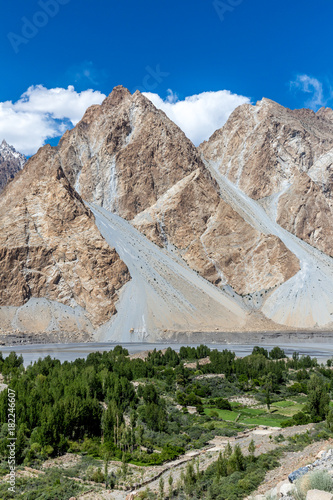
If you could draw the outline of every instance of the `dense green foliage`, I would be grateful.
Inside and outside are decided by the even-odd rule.
[[[86,358],[62,363],[49,357],[39,360],[25,370],[22,358],[12,353],[4,360],[0,352],[0,372],[16,395],[16,463],[37,467],[46,459],[69,451],[105,460],[116,459],[141,465],[159,464],[177,457],[192,448],[200,448],[216,436],[232,436],[249,425],[266,424],[265,418],[284,426],[323,421],[328,415],[327,425],[333,429],[333,410],[329,411],[330,392],[333,386],[333,372],[308,356],[293,355],[292,359],[286,359],[285,354],[278,346],[269,352],[261,347],[255,347],[252,354],[243,358],[236,358],[233,352],[212,350],[205,346],[193,347],[182,347],[178,353],[169,348],[164,353],[154,350],[146,359],[130,358],[126,349],[118,345],[113,351],[91,354]],[[261,480],[266,470],[275,464],[275,456],[254,458],[253,451],[245,458],[236,446],[230,456],[223,456],[203,474],[187,470],[186,488],[192,488],[198,498],[237,499],[239,490],[250,493]],[[0,475],[6,473],[7,439],[8,391],[3,391],[0,395]],[[267,410],[250,409],[228,399],[237,395],[250,395],[266,406]],[[196,361],[196,368],[185,367],[185,361]],[[200,360],[208,355],[211,363],[200,364]],[[295,405],[295,411],[287,412],[288,404]],[[284,401],[289,398],[300,399],[301,403]],[[196,413],[189,414],[190,407],[196,407]],[[102,481],[102,472],[95,472]]]

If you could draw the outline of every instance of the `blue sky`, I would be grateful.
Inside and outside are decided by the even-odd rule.
[[[0,56],[2,75],[0,82],[0,103],[8,101],[16,102],[31,85],[43,85],[46,89],[74,87],[77,92],[91,89],[107,95],[115,85],[122,84],[132,91],[138,88],[166,98],[170,88],[179,100],[202,92],[227,90],[255,102],[266,96],[290,108],[310,106],[316,109],[322,104],[332,105],[332,23],[333,5],[329,0],[292,0],[201,0],[120,2],[73,0],[13,0],[1,6]],[[1,126],[0,112],[0,135],[5,133],[5,125]],[[89,101],[86,96],[79,106]]]

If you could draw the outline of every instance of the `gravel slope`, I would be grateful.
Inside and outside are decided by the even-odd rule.
[[[218,171],[218,165],[205,161],[207,167],[218,183],[220,187],[222,197],[252,226],[266,234],[272,234],[279,237],[287,247],[291,251],[296,255],[300,262],[301,270],[294,276],[275,290],[268,296],[261,309],[265,316],[279,324],[298,328],[329,327],[333,321],[333,259],[285,230],[275,222],[274,214],[270,211],[266,212],[262,206],[243,192]]]
[[[171,331],[212,331],[216,329],[227,331],[252,327],[252,321],[246,308],[240,299],[230,297],[199,276],[175,255],[159,248],[134,228],[130,223],[100,207],[90,204],[89,206],[94,213],[99,230],[110,246],[115,247],[120,256],[129,268],[132,279],[124,287],[117,305],[118,314],[109,322],[101,327],[96,334],[96,341],[132,341],[161,339],[161,334]]]

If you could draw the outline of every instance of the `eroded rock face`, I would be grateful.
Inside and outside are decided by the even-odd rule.
[[[86,201],[94,202],[128,220],[157,201],[160,196],[200,164],[204,168],[196,149],[179,128],[172,122],[147,99],[138,92],[133,95],[124,87],[116,87],[102,105],[89,108],[81,121],[75,129],[66,133],[60,143],[59,148],[60,161],[71,183]]]
[[[277,217],[277,222],[286,229],[308,243],[324,252],[328,255],[333,256],[333,200],[328,199],[320,187],[306,174],[301,174],[296,181],[280,199]]]
[[[0,145],[0,194],[10,180],[11,181],[15,176],[23,167],[26,162],[25,156],[18,152],[4,140]]]
[[[1,222],[0,245],[1,278],[0,287],[0,306],[20,306],[25,303],[32,297],[42,297],[74,307],[78,305],[87,311],[89,320],[96,326],[105,322],[116,312],[115,305],[117,298],[117,292],[130,278],[127,267],[119,258],[115,250],[110,248],[100,234],[95,225],[93,216],[69,183],[52,148],[46,145],[29,161],[24,170],[5,190],[0,199],[0,218]]]
[[[0,235],[0,260],[4,276],[0,289],[0,305],[22,306],[32,297],[41,297],[67,306],[82,307],[77,316],[86,310],[93,325],[108,325],[107,321],[114,312],[117,292],[130,278],[125,261],[144,259],[149,263],[149,245],[137,253],[139,234],[129,225],[115,216],[99,228],[110,245],[117,244],[124,263],[100,235],[86,201],[96,215],[101,206],[125,219],[164,251],[158,255],[176,256],[176,262],[190,273],[194,270],[216,287],[195,276],[202,286],[202,302],[212,305],[206,286],[221,305],[218,325],[212,313],[209,318],[209,328],[243,328],[245,309],[251,318],[265,329],[277,324],[303,328],[323,327],[331,323],[333,298],[330,259],[313,248],[304,248],[303,240],[331,255],[332,239],[332,177],[333,123],[331,110],[323,109],[316,114],[308,110],[290,111],[266,99],[256,106],[244,105],[235,111],[225,126],[197,150],[178,127],[140,93],[131,94],[122,87],[117,87],[101,105],[89,108],[78,125],[64,135],[57,148],[44,147],[7,188],[0,199],[0,217],[4,230]],[[158,336],[168,322],[171,309],[165,306],[165,290],[169,289],[168,302],[195,309],[204,324],[208,325],[207,315],[184,296],[180,278],[159,268],[160,260],[157,256],[154,271],[135,264],[136,293],[145,285],[151,314],[160,316]],[[126,332],[146,329],[146,305],[141,300],[137,315],[142,323],[126,325]],[[183,311],[177,318],[177,329],[190,331],[194,316],[190,313],[185,322]],[[231,305],[242,312],[236,322],[232,323]],[[319,316],[317,298],[326,296],[326,301]],[[132,296],[127,287],[124,293],[131,305]],[[281,226],[297,236],[299,240],[282,230]],[[198,293],[194,285],[190,297]],[[128,230],[127,239],[119,235]]]
[[[116,87],[102,105],[90,108],[75,129],[65,134],[58,147],[60,161],[68,178],[85,200],[95,203],[129,220],[150,239],[162,247],[172,244],[189,265],[214,284],[221,285],[231,281],[237,292],[243,294],[276,286],[297,272],[299,262],[278,239],[255,231],[235,212],[231,211],[226,218],[224,212],[219,207],[222,202],[218,187],[203,163],[197,150],[180,129],[138,91],[133,95],[122,87]],[[240,245],[235,247],[227,242],[232,239],[233,225],[237,225],[240,232],[248,236],[246,246]],[[213,220],[218,229],[214,228],[215,236],[223,235],[225,244],[210,236]],[[250,249],[255,250],[256,258],[244,259],[244,254]],[[267,258],[267,245],[271,248],[276,261]],[[248,277],[247,281],[240,277],[239,273]],[[231,263],[234,259],[240,263],[236,266]]]
[[[279,238],[271,235],[264,235],[245,222],[240,215],[221,199],[214,186],[208,182],[198,169],[176,185],[156,204],[137,216],[133,221],[134,225],[154,242],[161,246],[173,245],[188,264],[205,278],[219,286],[230,284],[238,294],[245,295],[276,287],[296,274],[299,269],[298,259],[286,248]]]
[[[332,228],[328,221],[332,219],[332,186],[333,110],[323,108],[316,113],[310,110],[289,110],[267,99],[263,99],[256,106],[244,105],[235,110],[224,127],[213,134],[209,141],[203,143],[199,148],[205,159],[209,162],[241,190],[255,200],[260,201],[274,220],[293,233],[324,252],[328,252],[332,245]]]

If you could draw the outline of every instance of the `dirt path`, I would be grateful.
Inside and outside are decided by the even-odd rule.
[[[173,478],[173,486],[175,487],[180,479],[182,471],[185,472],[187,463],[193,460],[196,468],[199,461],[199,471],[206,470],[213,462],[217,460],[219,453],[224,449],[228,442],[233,446],[239,444],[244,454],[248,454],[248,446],[253,438],[256,448],[255,455],[259,455],[271,451],[283,445],[275,442],[274,436],[281,434],[286,438],[292,436],[296,433],[303,433],[312,428],[313,424],[295,427],[290,427],[285,429],[273,428],[258,428],[248,432],[240,434],[233,438],[216,437],[211,443],[214,447],[186,455],[175,461],[165,464],[164,468],[160,467],[158,474],[145,484],[131,491],[134,493],[144,491],[148,486],[151,491],[158,492],[160,477],[163,477],[165,487],[167,488],[170,474]],[[117,500],[125,500],[128,493],[122,492],[113,492],[109,499],[113,498]],[[290,466],[288,472],[290,474]],[[323,447],[323,442],[320,446]]]

